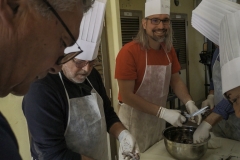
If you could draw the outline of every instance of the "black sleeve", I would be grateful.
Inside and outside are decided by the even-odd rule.
[[[20,153],[19,155],[19,150],[18,146],[17,141],[13,132],[4,116],[3,116],[0,111],[0,159],[3,160],[21,160]]]
[[[111,102],[108,96],[107,95],[104,85],[102,81],[101,75],[99,73],[94,67],[91,73],[88,78],[92,84],[95,89],[96,89],[98,93],[101,97],[103,99],[104,107],[104,111],[106,120],[107,130],[109,133],[109,130],[113,124],[120,121],[111,104]]]
[[[25,96],[23,100],[23,109],[28,125],[29,130],[31,135],[31,151],[33,158],[39,159],[50,160],[80,160],[80,154],[73,152],[67,148],[64,135],[66,126],[67,118],[67,114],[66,109],[68,105],[65,97],[57,90],[53,88],[54,84],[44,84],[39,81],[32,84],[29,91]]]

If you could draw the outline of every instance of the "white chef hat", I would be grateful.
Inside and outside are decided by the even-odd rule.
[[[81,53],[77,56],[75,58],[83,60],[87,60],[91,61],[97,57],[99,48],[100,40],[102,32],[105,9],[105,8],[107,0],[95,0],[95,1],[92,7],[88,12],[84,14],[80,27],[79,37],[78,38],[77,42],[83,51],[82,53]],[[79,51],[78,45],[74,44],[73,46],[69,47],[66,48],[64,52],[67,54],[68,53]]]
[[[166,14],[170,15],[170,0],[146,0],[145,7],[145,17],[146,17],[157,14]]]
[[[239,86],[240,86],[240,10],[234,13],[227,14],[223,19],[220,26],[220,36],[219,34],[220,41],[219,39],[220,45],[219,44],[220,53],[221,75],[222,77],[222,90],[223,94],[227,91]]]
[[[222,18],[223,20],[224,15],[229,13],[233,13],[240,9],[240,5],[235,3],[228,0],[202,0],[200,4],[192,11],[192,18],[191,22],[192,26],[211,41],[218,45],[219,45],[219,29]]]

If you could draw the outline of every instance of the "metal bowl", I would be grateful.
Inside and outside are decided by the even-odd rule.
[[[197,127],[192,126],[174,127],[173,126],[166,128],[162,133],[163,135],[165,146],[170,155],[179,160],[197,160],[199,159],[206,153],[207,149],[207,144],[210,138],[210,134],[209,137],[205,142],[201,143],[194,144],[193,141],[193,134]]]

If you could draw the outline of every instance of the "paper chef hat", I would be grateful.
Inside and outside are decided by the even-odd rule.
[[[225,15],[229,13],[233,13],[240,9],[240,5],[235,3],[228,0],[202,0],[198,7],[193,10],[192,13],[192,19],[191,23],[193,27],[210,40],[216,44],[219,45],[219,29],[221,21]]]
[[[234,88],[240,86],[240,10],[234,13],[228,14],[223,18],[223,19],[221,23],[220,30],[220,41],[219,39],[220,45],[219,44],[220,53],[221,75],[222,77],[222,92],[225,93],[225,92]]]
[[[145,17],[146,17],[157,14],[166,14],[170,15],[170,0],[146,0],[145,7]]]
[[[79,55],[75,57],[82,60],[92,60],[96,58],[97,57],[99,48],[100,40],[102,32],[105,9],[105,8],[107,0],[95,0],[95,1],[92,7],[88,12],[84,14],[80,27],[80,31],[79,36],[77,42],[83,51],[83,52],[79,54]],[[79,51],[79,49],[77,45],[76,44],[74,45],[66,48],[64,52],[67,54],[68,53]]]

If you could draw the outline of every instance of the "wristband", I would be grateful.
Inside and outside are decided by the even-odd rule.
[[[160,106],[156,116],[159,117],[162,107]]]

